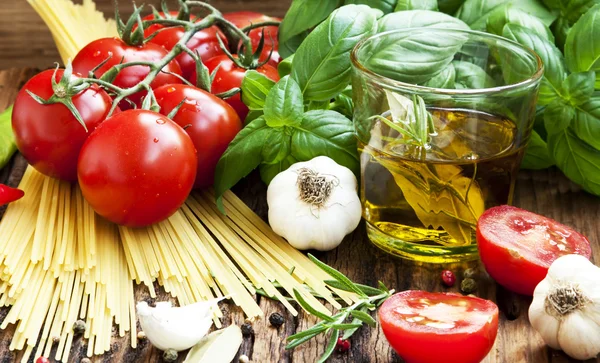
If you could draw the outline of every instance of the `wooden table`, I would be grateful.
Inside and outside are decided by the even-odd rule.
[[[355,232],[346,238],[340,247],[331,252],[316,254],[322,260],[346,274],[354,281],[375,286],[378,280],[384,281],[386,285],[399,291],[410,289],[421,289],[431,291],[449,291],[441,285],[439,274],[442,269],[449,268],[456,270],[466,266],[418,265],[408,261],[393,258],[381,252],[369,243],[362,224]],[[551,217],[575,228],[589,237],[593,244],[595,262],[600,262],[600,233],[597,222],[600,211],[600,199],[580,191],[555,169],[537,172],[523,171],[519,176],[515,202],[517,206]],[[477,295],[497,302],[501,310],[499,334],[495,346],[484,362],[489,363],[545,363],[574,362],[562,353],[548,349],[528,323],[527,310],[531,299],[511,293],[498,286],[483,272],[478,280]],[[285,337],[298,331],[306,329],[315,323],[315,319],[300,312],[299,316],[294,317],[278,302],[257,295],[257,299],[267,318],[272,312],[280,312],[285,316],[286,324],[278,330],[270,327],[266,318],[254,323],[255,336],[245,339],[239,354],[245,354],[255,362],[313,362],[324,350],[326,342],[323,337],[309,342],[292,351],[285,351]],[[398,356],[392,351],[380,329],[365,328],[358,331],[351,340],[352,348],[347,354],[335,353],[330,362],[374,363],[379,362],[401,362]],[[123,338],[114,337],[111,353],[93,359],[94,362],[160,362],[161,353],[145,341],[136,350],[130,349],[127,336]],[[4,109],[13,102],[19,88],[35,72],[30,69],[11,69],[0,72],[0,111]],[[235,192],[261,216],[266,217],[265,187],[256,175],[252,175],[235,188]],[[0,170],[0,181],[16,187],[27,163],[18,154],[4,170]],[[7,351],[14,327],[0,332],[0,362],[14,362],[20,354]],[[225,311],[224,326],[232,323],[243,324],[244,317],[240,309],[228,303],[223,303],[221,308]],[[73,345],[72,362],[79,362],[84,356],[86,342],[79,338]],[[135,291],[137,301],[149,296],[145,287],[139,285]],[[165,293],[161,292],[157,300],[169,299]],[[0,320],[6,316],[7,309],[1,309]],[[600,363],[600,359],[587,361]]]

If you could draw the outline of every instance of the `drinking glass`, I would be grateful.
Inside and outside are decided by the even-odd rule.
[[[512,41],[493,35],[475,31],[432,28],[411,28],[377,34],[360,42],[352,51],[354,118],[361,163],[361,200],[369,238],[377,247],[400,257],[427,262],[454,262],[477,258],[476,224],[479,217],[487,208],[512,202],[516,176],[535,120],[538,91],[543,72],[542,62],[534,52]]]

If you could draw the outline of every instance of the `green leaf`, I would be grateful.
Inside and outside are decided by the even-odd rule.
[[[579,138],[596,149],[600,150],[600,95],[596,95],[584,103],[575,107],[575,116],[572,125],[573,130],[578,137]]]
[[[453,61],[452,64],[455,70],[455,78],[456,88],[463,88],[472,89],[491,88],[496,86],[495,81],[481,68],[473,63],[462,61]]]
[[[409,28],[429,27],[434,28],[463,29],[467,30],[470,28],[464,22],[456,18],[446,14],[438,12],[426,10],[408,10],[389,14],[378,20],[378,32],[383,32],[393,30]]]
[[[358,57],[362,60],[363,65],[370,70],[380,75],[399,81],[415,84],[421,84],[436,76],[453,60],[455,54],[468,39],[466,34],[440,31],[433,36],[430,32],[415,30],[408,32],[401,32],[391,33],[385,37],[380,37],[368,42],[360,49]]]
[[[248,70],[246,73],[241,85],[241,98],[245,105],[251,110],[263,110],[266,98],[269,92],[275,84],[274,81],[262,74],[254,70]]]
[[[359,5],[361,4],[370,6],[371,8],[381,10],[385,15],[394,11],[394,7],[396,3],[396,0],[345,0],[344,5],[354,4]]]
[[[571,28],[567,19],[563,17],[559,17],[551,26],[551,29],[555,37],[555,42],[559,49],[563,49],[566,42],[567,36]]]
[[[438,0],[438,3],[439,11],[450,15],[455,14],[457,10],[461,7],[465,0]]]
[[[296,129],[292,137],[292,149],[291,153],[297,160],[304,161],[310,160],[317,156],[328,156],[339,164],[348,168],[358,176],[360,169],[357,148],[356,139],[352,122],[342,115],[334,111],[326,110],[313,110],[305,113],[302,118],[302,122]]]
[[[334,350],[337,344],[337,341],[339,337],[339,330],[338,330],[333,329],[329,337],[329,341],[323,354],[317,361],[317,363],[323,363],[330,357]]]
[[[600,3],[600,0],[543,0],[544,4],[550,9],[559,14],[559,19],[563,18],[567,21],[567,25],[571,26],[577,22],[580,18],[583,15],[596,4]]]
[[[313,337],[328,329],[328,326],[325,325],[326,321],[323,321],[316,324],[310,328],[306,330],[296,333],[287,337],[286,339],[291,342],[292,341],[305,338],[306,337]],[[288,348],[286,347],[286,349],[290,349]]]
[[[579,105],[589,100],[594,92],[594,86],[596,78],[595,72],[591,71],[586,72],[570,74],[565,80],[562,87],[564,91],[565,98],[573,105]]]
[[[329,16],[333,10],[340,6],[342,0],[293,0],[280,26],[278,35],[280,48],[279,50],[282,57],[287,57],[294,52],[299,44],[298,39],[301,42],[306,31],[312,28],[320,23]]]
[[[467,0],[456,13],[456,17],[460,19],[470,26],[474,30],[485,30],[488,18],[492,13],[501,7],[506,6],[513,6],[539,18],[548,27],[557,17],[537,0]]]
[[[383,293],[384,292],[380,290],[369,286],[356,283],[353,284],[355,285],[368,296],[375,296]],[[346,291],[353,292],[352,290],[348,290],[348,287],[344,284],[336,280],[326,280],[325,283],[330,286],[334,288]]]
[[[262,181],[267,185],[269,185],[273,178],[278,174],[283,171],[288,169],[292,165],[299,161],[292,156],[293,155],[288,155],[286,158],[276,163],[266,164],[261,164],[259,168]]]
[[[270,90],[265,102],[264,109],[264,117],[268,126],[273,127],[292,126],[300,123],[302,114],[304,110],[302,93],[297,83],[289,76],[285,76]]]
[[[570,127],[562,132],[553,135],[549,135],[548,141],[548,145],[551,154],[560,170],[570,179],[581,186],[587,191],[593,194],[600,196],[600,151],[586,143],[577,137]]]
[[[550,30],[539,18],[511,5],[501,7],[491,13],[487,20],[487,32],[502,36],[502,34],[505,24],[516,24],[524,27],[553,43],[554,41],[554,36]]]
[[[341,330],[356,329],[362,327],[362,324],[360,323],[341,323],[339,324],[332,324],[331,327],[333,329]]]
[[[354,110],[354,104],[351,96],[344,93],[340,93],[334,100],[334,107],[330,110],[336,111],[340,113],[348,118],[352,118]]]
[[[294,296],[295,298],[302,307],[309,313],[323,320],[330,322],[334,322],[335,320],[334,318],[317,310],[310,305],[296,289],[294,289]]]
[[[280,43],[278,49],[280,56],[284,58],[288,58],[292,56],[296,51],[310,32],[306,31],[302,33],[294,36],[284,43]]]
[[[562,84],[567,75],[563,56],[556,46],[544,38],[526,28],[516,24],[506,24],[503,31],[503,36],[535,51],[542,60],[545,70],[540,88],[538,102],[539,105],[546,105],[560,96]],[[525,75],[532,75],[533,69],[529,65],[523,62],[519,63],[512,57],[507,54],[503,64],[505,79],[508,83],[513,83],[524,80]]]
[[[377,323],[375,319],[371,317],[368,313],[358,310],[353,310],[350,312],[353,317],[358,319],[367,324],[370,326],[375,327]]]
[[[7,109],[0,114],[0,170],[8,163],[12,156],[16,151],[16,147],[15,138],[12,130],[11,119],[12,112],[13,106],[9,106]]]
[[[521,164],[521,168],[526,169],[538,170],[545,169],[555,164],[551,156],[548,148],[546,143],[540,136],[537,132],[533,131],[530,139],[523,159]]]
[[[291,139],[292,129],[287,127],[283,127],[281,128],[276,128],[269,134],[267,139],[263,141],[264,143],[262,153],[262,157],[263,163],[270,164],[275,164],[279,163],[287,158],[291,151]]]
[[[436,88],[440,88],[453,89],[455,88],[456,70],[453,63],[448,64],[442,71],[432,78],[423,84],[424,86]]]
[[[417,10],[415,9],[438,11],[438,5],[437,0],[398,0],[398,1],[394,10],[395,12],[407,10]]]
[[[311,254],[309,252],[308,256],[310,260],[336,280],[342,284],[346,286],[347,290],[345,291],[350,291],[355,293],[363,297],[367,297],[367,295],[356,286],[353,282],[340,272],[324,263],[319,260]]]
[[[229,190],[232,187],[240,180],[247,175],[261,163],[262,159],[262,153],[264,142],[274,130],[266,125],[265,117],[259,117],[241,130],[230,144],[220,159],[216,167],[214,188],[216,197],[218,202],[225,191]]]
[[[557,99],[547,106],[544,112],[544,122],[545,128],[548,134],[562,133],[566,128],[568,128],[575,115],[575,109],[571,105],[567,104],[561,99]]]
[[[567,66],[571,72],[581,72],[592,71],[597,72],[595,89],[600,89],[600,71],[600,53],[600,3],[592,8],[579,19],[568,33],[567,39],[565,45],[565,57]]]
[[[316,27],[300,46],[294,57],[292,64],[292,76],[299,84],[304,96],[305,100],[311,100],[322,101],[331,99],[341,92],[349,83],[351,74],[350,53],[353,48],[361,39],[374,33],[376,29],[376,17],[372,9],[364,5],[347,5],[336,10],[322,23]]]
[[[284,59],[279,63],[278,68],[278,73],[280,78],[282,78],[291,73],[292,66],[292,62],[294,57],[293,53],[292,55]]]

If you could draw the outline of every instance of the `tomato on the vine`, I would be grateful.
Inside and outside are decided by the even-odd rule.
[[[78,162],[78,177],[83,196],[98,214],[117,224],[135,227],[140,227],[159,222],[169,217],[184,203],[190,192],[195,180],[197,165],[196,151],[188,134],[174,122],[162,115],[151,111],[138,109],[124,111],[106,120],[88,139],[82,148]]]
[[[42,105],[32,98],[28,91],[44,99],[50,98],[54,93],[51,82],[55,70],[46,70],[36,75],[25,84],[19,92],[12,113],[12,126],[15,137],[16,145],[27,161],[38,171],[45,175],[67,181],[77,181],[77,160],[81,148],[88,136],[99,124],[105,120],[112,105],[112,101],[109,95],[95,84],[71,98],[75,107],[79,112],[88,130],[88,133],[67,107],[60,103]],[[59,82],[65,71],[57,69],[54,80]],[[79,77],[75,73],[72,77]]]
[[[481,259],[487,271],[493,279],[509,290],[522,294],[531,296],[538,283],[544,279],[551,264],[559,257],[569,254],[581,254],[589,259],[591,255],[591,248],[588,239],[571,228],[551,219],[513,206],[504,205],[490,208],[479,217],[476,231],[478,247]]]
[[[382,329],[388,341],[394,350],[408,363],[477,363],[484,359],[490,351],[496,339],[498,327],[498,307],[491,301],[475,297],[465,296],[453,293],[434,293],[410,290],[395,294],[385,301],[379,309],[379,318]]]
[[[241,87],[241,84],[246,72],[246,69],[238,67],[226,54],[209,59],[205,64],[211,74],[219,66],[213,81],[211,91],[214,95],[225,92],[237,87]],[[245,119],[248,113],[248,107],[242,101],[239,93],[225,100],[229,104],[236,110],[241,120]],[[279,81],[279,76],[277,69],[267,64],[255,69],[274,81]]]
[[[243,126],[234,109],[224,101],[213,95],[197,88],[186,85],[167,85],[155,90],[155,96],[163,114],[167,115],[185,99],[179,110],[173,117],[173,121],[185,129],[192,141],[197,151],[198,161],[198,167],[194,188],[204,188],[213,185],[215,168],[221,156],[227,147]]]
[[[72,63],[74,71],[87,76],[90,71],[107,59],[109,60],[93,73],[99,78],[112,67],[121,63],[138,62],[142,61],[157,62],[164,58],[169,52],[157,44],[147,43],[141,46],[131,46],[117,38],[101,38],[90,43],[78,52]],[[135,65],[122,69],[112,83],[118,87],[127,88],[132,87],[143,81],[150,71],[149,66]],[[181,69],[176,60],[172,60],[159,72],[150,85],[154,89],[166,84],[178,84],[183,82],[174,74],[181,75]],[[147,91],[140,91],[128,97],[140,107],[142,97],[146,95]],[[120,106],[125,109],[131,107],[124,101]]]
[[[263,62],[271,54],[269,64],[276,67],[281,60],[278,50],[278,26],[267,26],[259,28],[253,29],[248,34],[252,43],[253,49],[256,49],[260,41],[264,29],[264,48],[259,59]],[[224,13],[223,17],[241,29],[250,25],[270,21],[281,21],[282,19],[265,15],[260,13],[249,11],[239,11],[237,12]]]

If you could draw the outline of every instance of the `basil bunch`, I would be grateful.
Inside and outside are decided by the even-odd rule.
[[[0,114],[0,170],[8,163],[12,156],[16,151],[15,138],[12,129],[11,123],[12,106],[1,113]]]

